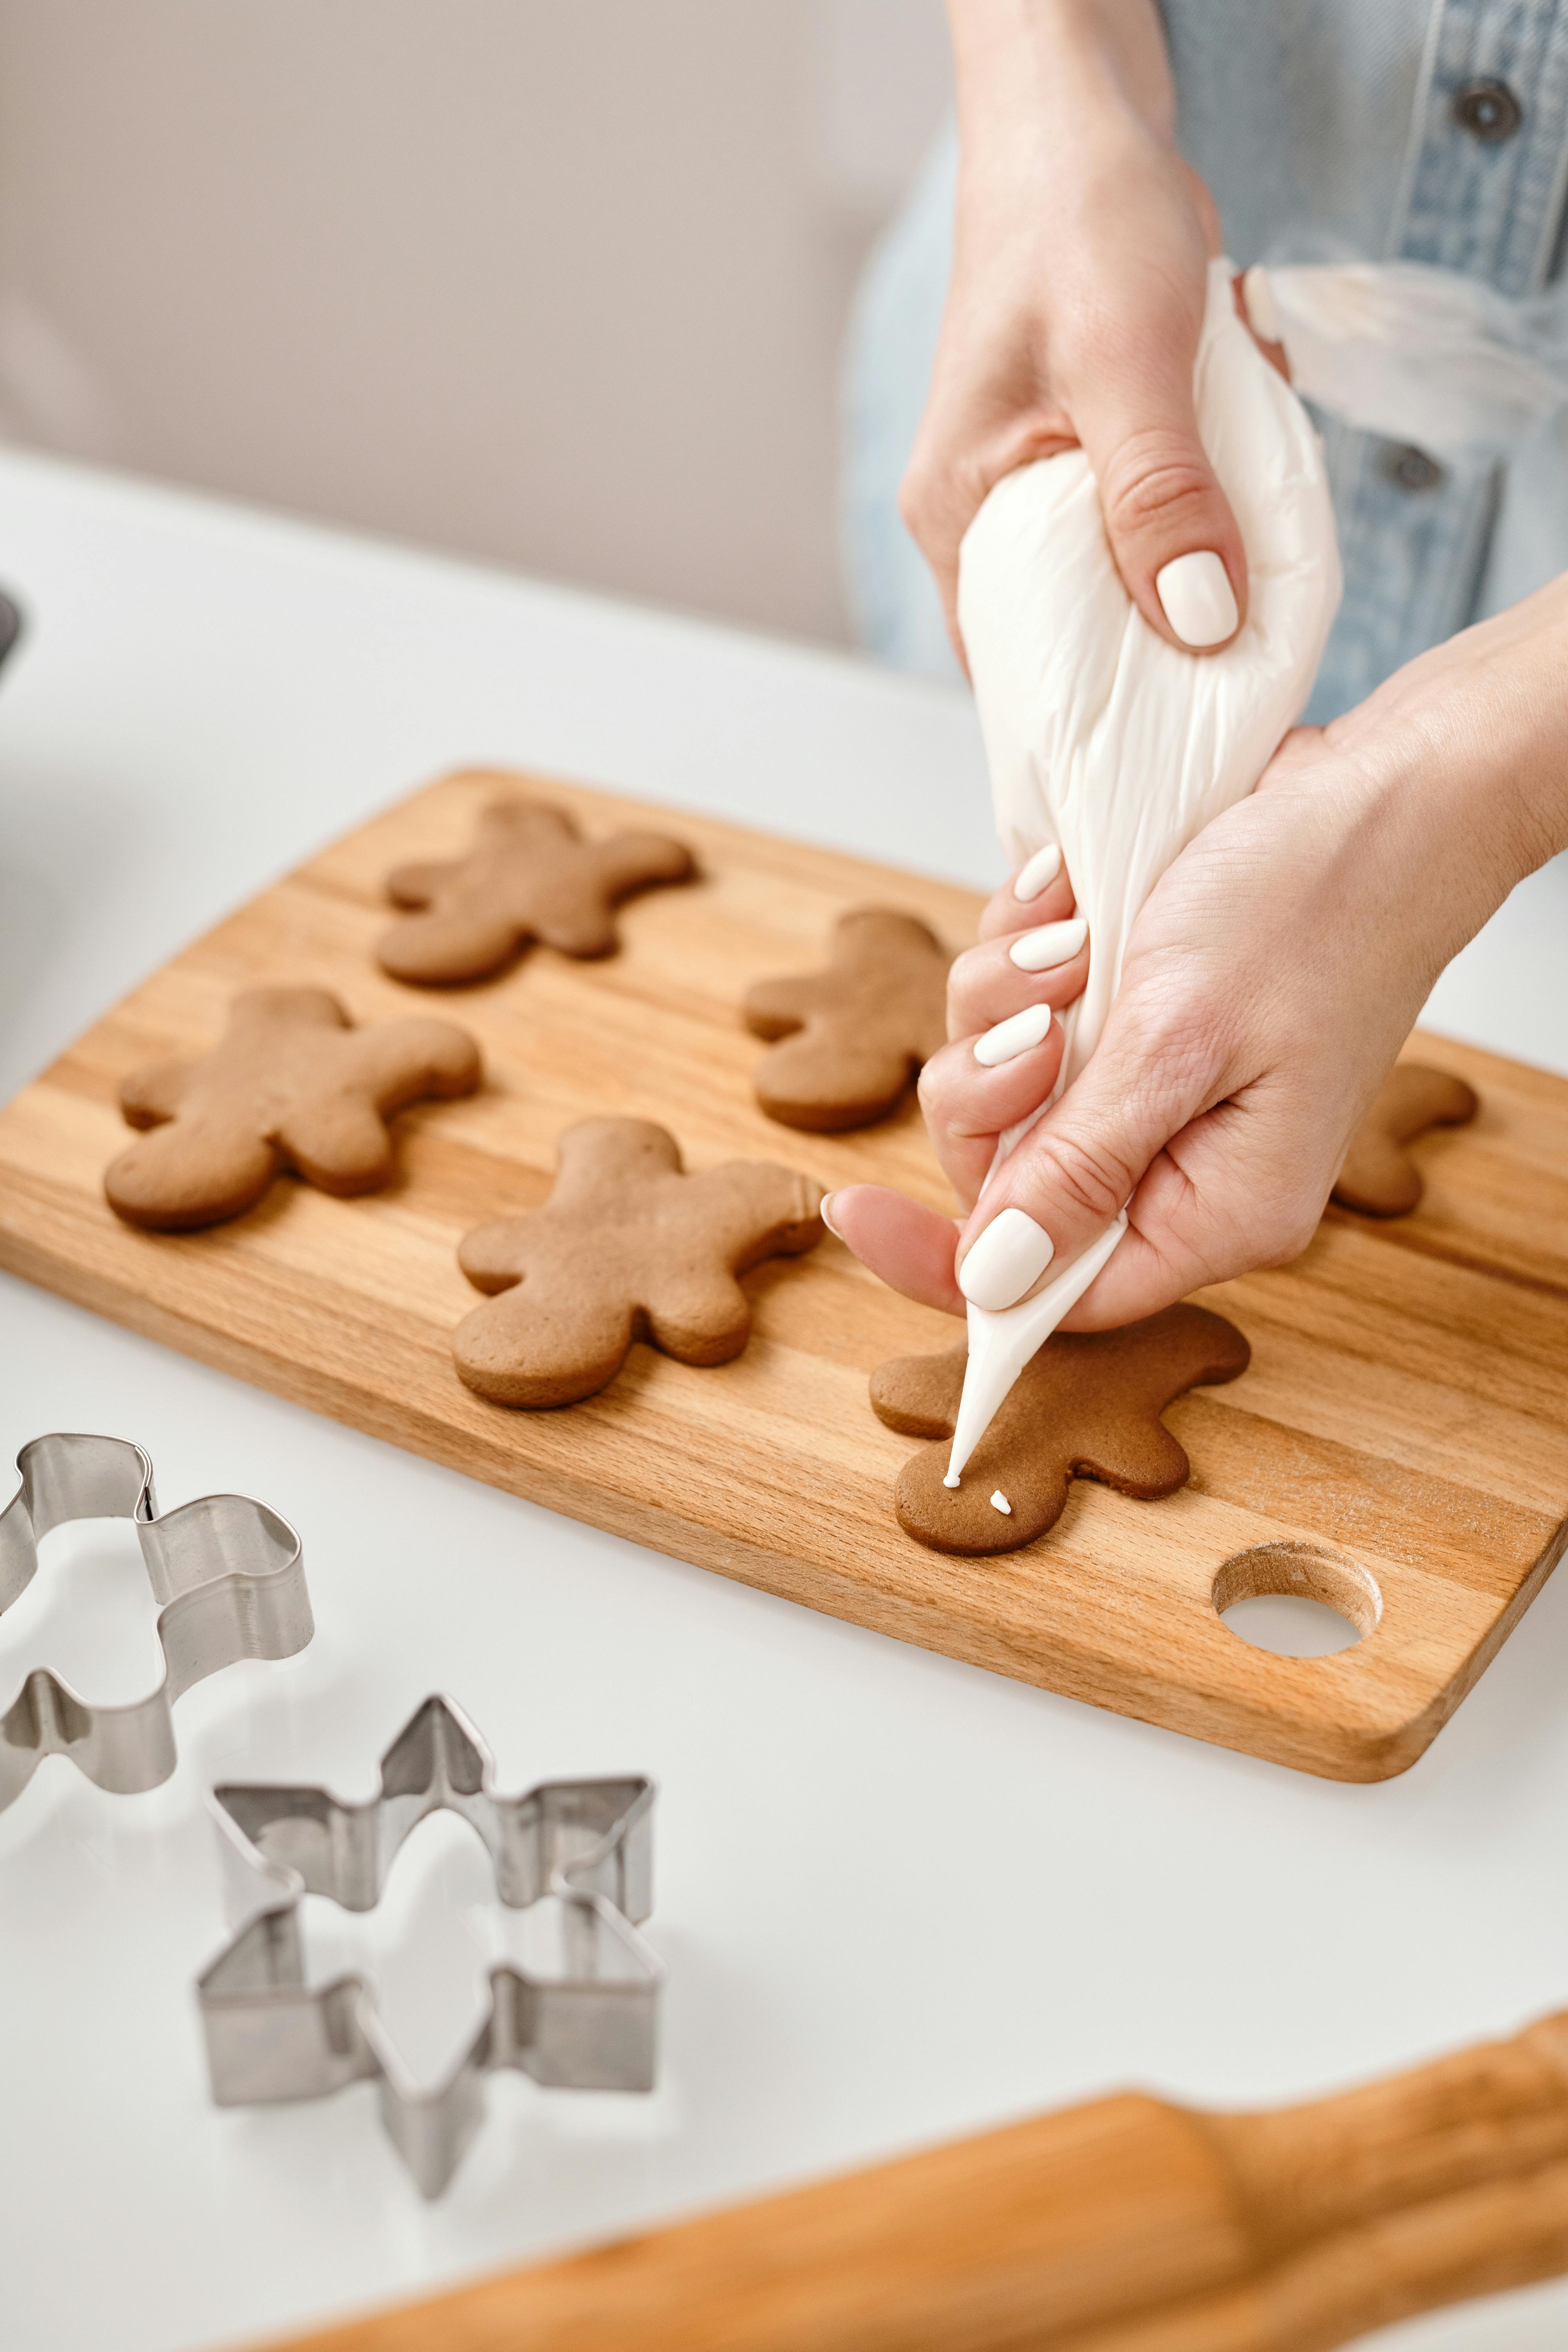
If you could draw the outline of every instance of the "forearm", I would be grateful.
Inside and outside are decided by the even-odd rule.
[[[1361,803],[1360,853],[1377,860],[1391,911],[1403,908],[1410,930],[1426,940],[1434,973],[1471,938],[1520,881],[1568,843],[1568,574],[1495,619],[1470,629],[1397,672],[1365,703],[1329,728],[1325,740]]]
[[[1045,125],[1072,146],[1132,114],[1164,139],[1172,137],[1174,121],[1174,97],[1163,29],[1153,0],[948,0],[962,143],[971,152],[1016,120]]]

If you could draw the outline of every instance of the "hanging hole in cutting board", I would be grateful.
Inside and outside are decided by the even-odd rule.
[[[1213,1605],[1227,1629],[1252,1646],[1283,1657],[1327,1656],[1353,1645],[1374,1629],[1381,1616],[1382,1598],[1374,1580],[1355,1562],[1322,1546],[1288,1539],[1254,1547],[1226,1560],[1216,1573],[1212,1592]]]

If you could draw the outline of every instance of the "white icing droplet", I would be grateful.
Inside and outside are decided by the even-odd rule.
[[[1000,1489],[993,1492],[989,1499],[993,1507],[1005,1515],[1011,1516],[1011,1506],[1008,1499]]]
[[[961,1478],[961,1474],[953,1470],[950,1469],[944,1476],[943,1485],[949,1488],[956,1488],[960,1486]]]

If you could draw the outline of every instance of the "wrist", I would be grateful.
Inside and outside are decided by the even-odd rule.
[[[1031,125],[1069,148],[1132,117],[1168,143],[1174,134],[1174,94],[1161,22],[1153,0],[948,0],[962,148],[972,152],[1011,130]]]
[[[1342,754],[1379,811],[1379,831],[1398,843],[1402,860],[1445,891],[1464,928],[1451,952],[1472,935],[1521,879],[1568,845],[1568,706],[1561,684],[1568,660],[1568,575],[1496,618],[1473,627],[1398,671],[1362,706],[1327,730],[1326,747]]]
[[[1424,995],[1447,964],[1499,908],[1517,882],[1541,860],[1526,848],[1525,833],[1505,792],[1494,792],[1454,746],[1442,747],[1416,730],[1406,730],[1383,757],[1352,759],[1342,782],[1344,819],[1336,824],[1338,878],[1351,906],[1359,905],[1367,935],[1380,939],[1391,961],[1389,976],[1414,974]]]

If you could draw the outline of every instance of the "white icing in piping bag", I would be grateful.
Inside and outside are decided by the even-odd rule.
[[[958,611],[985,744],[999,833],[1014,866],[1058,845],[1089,932],[1089,967],[1085,994],[1061,1016],[1065,1047],[1058,1095],[1079,1075],[1098,1041],[1121,982],[1123,953],[1134,919],[1167,867],[1215,816],[1252,790],[1309,694],[1341,592],[1338,551],[1321,447],[1304,408],[1266,360],[1236,314],[1229,261],[1211,262],[1206,309],[1194,368],[1194,401],[1204,445],[1237,518],[1249,561],[1247,618],[1233,642],[1208,655],[1169,645],[1143,620],[1116,570],[1089,463],[1079,448],[1016,469],[992,488],[961,545]],[[1000,1311],[969,1307],[970,1358],[948,1476],[955,1479],[1022,1368],[1101,1268],[1126,1228],[1125,1215],[1035,1297]],[[1000,1137],[992,1175],[1041,1115],[1044,1107]]]
[[[973,1452],[1025,1367],[1100,1271],[1127,1230],[1128,1219],[1123,1210],[1110,1227],[1034,1297],[1008,1308],[994,1311],[968,1303],[968,1359],[945,1484],[956,1488]]]

